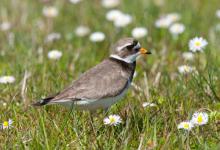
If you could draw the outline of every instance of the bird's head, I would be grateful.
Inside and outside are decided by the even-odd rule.
[[[137,57],[143,54],[151,54],[151,52],[141,47],[140,43],[136,40],[133,38],[124,38],[120,40],[112,47],[113,51],[110,57],[116,59],[123,61],[127,63],[131,63],[135,62]]]

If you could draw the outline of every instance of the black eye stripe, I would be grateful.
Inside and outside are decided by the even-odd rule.
[[[125,47],[129,50],[135,49],[133,48],[137,46],[139,42],[136,40],[134,40],[133,43],[131,43]]]
[[[127,46],[128,49],[131,49],[135,46],[132,44]]]

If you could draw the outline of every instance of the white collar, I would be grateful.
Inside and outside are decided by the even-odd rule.
[[[139,53],[136,53],[136,54],[129,56],[125,58],[121,58],[120,56],[114,54],[110,55],[110,58],[115,58],[115,59],[123,61],[130,64],[134,62],[136,59],[138,55],[139,57]]]
[[[126,59],[124,59],[122,58],[117,55],[112,54],[111,56],[110,54],[110,58],[115,58],[115,59],[123,61],[127,63],[134,63]]]

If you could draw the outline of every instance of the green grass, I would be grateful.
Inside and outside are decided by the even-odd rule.
[[[219,0],[208,1],[204,0],[166,0],[164,6],[159,7],[149,0],[139,0],[135,1],[123,0],[118,9],[132,15],[134,19],[133,23],[120,30],[116,29],[111,22],[106,21],[105,16],[107,10],[100,5],[98,0],[85,1],[74,6],[66,1],[57,0],[50,3],[59,9],[59,16],[51,20],[47,20],[42,14],[43,3],[36,0],[2,0],[0,7],[0,23],[5,20],[9,20],[12,24],[12,29],[7,32],[0,31],[0,75],[12,75],[16,77],[16,82],[8,85],[0,84],[0,101],[7,103],[7,106],[0,105],[0,123],[10,118],[14,121],[12,129],[0,131],[0,149],[138,149],[147,149],[155,145],[154,149],[220,149],[220,64],[220,46],[219,42],[220,36],[220,31],[216,31],[215,27],[220,21],[215,15],[216,10],[219,9]],[[146,26],[149,32],[147,37],[140,40],[142,46],[153,50],[153,55],[141,58],[137,63],[137,76],[133,81],[140,89],[131,88],[123,100],[112,106],[108,114],[118,114],[123,118],[123,123],[115,127],[103,125],[103,118],[107,116],[100,112],[92,118],[88,112],[71,111],[61,106],[48,106],[37,109],[30,106],[31,103],[43,97],[57,92],[68,85],[71,81],[77,79],[79,75],[108,56],[110,52],[109,47],[120,38],[130,36],[132,29],[137,26]],[[158,29],[154,27],[154,22],[161,14],[165,14],[170,12],[179,12],[182,17],[180,22],[185,24],[187,30],[175,41],[166,29]],[[207,125],[194,128],[189,133],[178,130],[177,125],[182,121],[190,119],[193,113],[201,110],[211,114],[216,111],[216,115],[210,117]],[[188,51],[188,41],[196,36],[203,36],[209,43],[204,53],[198,53],[195,60],[191,62],[184,61],[181,56],[184,51]],[[105,41],[97,44],[90,42],[88,37],[79,38],[74,34],[74,30],[79,24],[84,24],[90,27],[92,31],[103,31],[106,35]],[[177,67],[186,64],[196,66],[199,75],[179,75]],[[59,32],[63,36],[60,40],[53,43],[43,43],[46,35],[52,32]],[[57,49],[63,52],[61,59],[57,61],[47,59],[47,52],[52,49]],[[25,94],[21,95],[22,81],[26,70],[32,74],[27,80]],[[155,102],[159,107],[142,109],[142,103],[146,101]],[[158,84],[153,84],[158,73],[162,73]],[[44,23],[44,28],[37,27],[40,22]],[[14,35],[14,40],[9,40],[10,33]],[[43,49],[42,55],[38,53],[39,49]],[[206,91],[209,86],[209,92]]]

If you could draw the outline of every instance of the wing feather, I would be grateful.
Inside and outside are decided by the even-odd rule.
[[[133,69],[132,71],[128,71],[124,69],[122,65],[116,61],[113,61],[109,59],[107,59],[102,62],[96,66],[92,68],[80,76],[81,77],[72,84],[72,85],[65,89],[56,96],[54,98],[52,101],[57,101],[57,102],[62,99],[68,99],[74,101],[74,100],[87,99],[99,99],[116,96],[117,95],[121,93],[126,87],[133,72]]]

